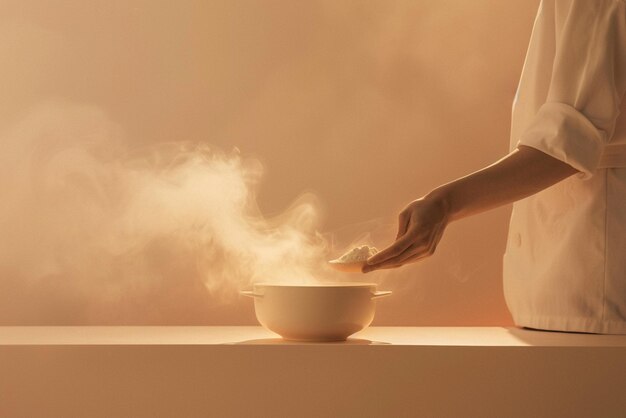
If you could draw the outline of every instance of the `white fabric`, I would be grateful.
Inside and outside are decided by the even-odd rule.
[[[521,145],[533,147],[569,164],[581,172],[541,192],[514,204],[504,262],[504,289],[507,305],[517,325],[552,330],[626,334],[626,167],[626,115],[618,117],[625,109],[624,92],[626,88],[626,6],[624,0],[541,0],[512,111],[511,149]]]

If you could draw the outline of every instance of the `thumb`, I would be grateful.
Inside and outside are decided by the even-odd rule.
[[[408,229],[408,228],[410,221],[410,216],[406,211],[402,211],[399,215],[398,220],[398,231],[395,239],[397,240],[405,234]]]

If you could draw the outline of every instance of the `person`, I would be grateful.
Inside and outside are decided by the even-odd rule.
[[[561,331],[626,334],[626,116],[619,117],[626,88],[626,8],[624,0],[541,0],[537,14],[512,110],[511,153],[490,166],[439,187],[409,204],[399,215],[399,226],[395,242],[368,260],[362,271],[366,273],[377,269],[398,267],[432,255],[449,223],[514,201],[503,264],[503,281],[505,301],[516,325],[529,328]]]

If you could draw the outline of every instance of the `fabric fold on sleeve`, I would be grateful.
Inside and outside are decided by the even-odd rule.
[[[517,144],[532,147],[568,164],[582,173],[578,175],[583,179],[591,177],[598,166],[606,141],[606,133],[594,126],[592,122],[579,111],[570,105],[564,103],[548,102],[540,107],[533,121],[523,133]]]

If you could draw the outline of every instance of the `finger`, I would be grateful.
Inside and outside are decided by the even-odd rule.
[[[445,229],[445,225],[441,225],[431,232],[431,237],[424,240],[417,240],[401,254],[395,257],[390,258],[374,265],[370,265],[361,271],[366,272],[378,269],[389,268],[394,268],[426,258],[433,255],[442,236]]]
[[[402,254],[394,259],[396,263],[401,264],[401,265],[410,263],[433,255],[440,241],[442,236],[445,229],[445,225],[439,225],[432,233],[430,238],[428,239],[427,244],[424,251],[406,251]]]
[[[394,262],[395,264],[400,266],[412,263],[429,257],[434,253],[429,248],[425,248],[418,252],[414,252],[407,255],[403,254],[402,257],[397,258]]]
[[[414,247],[407,251],[396,257],[390,258],[380,263],[376,264],[370,267],[378,269],[386,268],[390,266],[400,266],[406,263],[408,259],[421,256],[422,254],[426,254],[428,250],[425,248],[420,248]]]
[[[428,240],[424,250],[417,252],[404,252],[401,256],[397,257],[397,263],[406,264],[414,262],[424,258],[430,257],[434,254],[443,234],[445,227],[444,225],[440,225],[432,232],[431,236]]]
[[[410,246],[412,242],[412,237],[410,233],[406,233],[403,237],[397,240],[391,245],[368,259],[366,264],[377,264],[382,262],[388,259],[396,256],[400,254],[406,250]]]
[[[400,255],[388,261],[398,264],[408,264],[406,263],[417,261],[417,259],[425,258],[433,255],[440,237],[441,235],[435,230],[427,240],[421,246],[417,245],[415,247],[412,251],[406,251]]]
[[[385,263],[384,265],[378,264],[380,265],[374,265],[370,266],[366,265],[362,268],[362,273],[367,273],[378,270],[385,269],[393,269],[398,268],[407,264],[413,263],[428,257],[431,255],[426,252],[422,253],[414,254],[402,262],[398,263]]]
[[[409,226],[410,218],[410,214],[409,214],[405,211],[404,211],[400,213],[398,223],[398,230],[397,234],[396,239],[397,240],[404,235],[407,231]]]
[[[372,272],[378,270],[386,269],[390,269],[400,267],[402,266],[398,264],[399,265],[386,265],[382,267],[379,265],[368,266],[368,265],[363,266],[362,271],[362,273],[367,273]]]
[[[422,240],[414,243],[410,246],[402,253],[394,257],[391,257],[378,263],[374,264],[368,264],[366,269],[361,270],[365,272],[372,271],[376,269],[387,268],[391,266],[399,266],[405,263],[403,261],[421,254],[427,252],[427,245],[424,245]]]
[[[376,270],[393,269],[398,268],[402,266],[401,264],[396,264],[392,265],[387,265],[383,267],[378,267],[373,270]]]
[[[366,265],[362,268],[362,273],[367,273],[378,270],[387,269],[393,269],[401,267],[407,264],[413,263],[425,258],[426,258],[430,255],[426,253],[418,253],[420,254],[415,254],[411,257],[400,263],[386,263],[383,265],[374,265],[370,266]]]

